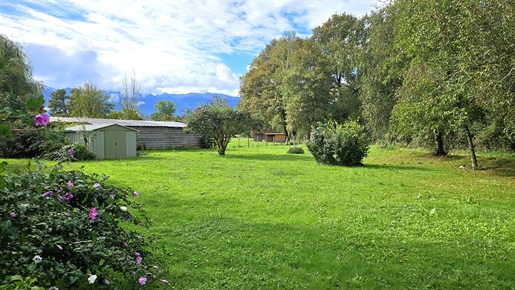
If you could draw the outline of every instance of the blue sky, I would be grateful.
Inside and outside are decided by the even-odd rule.
[[[191,0],[0,0],[0,33],[21,44],[31,59],[35,77],[49,87],[59,88],[74,87],[88,81],[105,90],[115,90],[120,87],[123,76],[135,72],[144,94],[204,92],[220,93],[237,96],[239,86],[239,77],[245,73],[253,58],[258,55],[271,40],[280,37],[285,31],[294,31],[303,38],[309,37],[313,28],[322,25],[333,13],[350,13],[360,17],[374,9],[375,0],[319,0],[241,0],[237,1]]]

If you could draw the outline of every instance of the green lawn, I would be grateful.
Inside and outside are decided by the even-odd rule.
[[[170,274],[167,278],[175,289],[481,289],[515,289],[515,154],[478,154],[479,163],[488,170],[471,170],[466,152],[442,158],[432,157],[427,151],[407,149],[384,150],[373,146],[364,167],[338,167],[317,165],[310,154],[288,155],[286,146],[258,144],[239,148],[235,139],[229,146],[225,156],[219,156],[215,150],[147,151],[136,159],[73,163],[64,169],[83,167],[85,171],[107,174],[111,184],[136,189],[140,194],[139,200],[154,221],[151,231],[158,237],[157,243],[164,248],[164,258]],[[11,169],[27,161],[8,160]]]

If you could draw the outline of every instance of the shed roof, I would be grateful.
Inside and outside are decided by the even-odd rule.
[[[135,127],[160,127],[183,128],[188,125],[180,122],[156,121],[134,120],[103,119],[95,118],[70,117],[50,117],[50,122],[59,121],[69,123],[82,123],[94,125],[111,125],[116,124],[124,126]]]
[[[78,125],[71,127],[65,129],[66,132],[74,132],[85,131],[89,132],[98,130],[104,128],[113,126],[117,126],[122,127],[128,130],[137,131],[138,130],[128,127],[117,124],[85,124],[83,125]]]

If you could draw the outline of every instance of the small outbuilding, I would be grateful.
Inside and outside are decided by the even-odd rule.
[[[106,125],[78,125],[65,129],[66,137],[72,142],[85,142],[91,151],[95,153],[100,159],[118,159],[136,157],[137,155],[137,130],[132,128],[116,124],[108,124]]]
[[[279,132],[267,130],[262,131],[264,132],[253,131],[254,141],[262,141],[267,143],[270,142],[274,143],[276,142],[281,143],[286,142],[286,134],[283,132]]]

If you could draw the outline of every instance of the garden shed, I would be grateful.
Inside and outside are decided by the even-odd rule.
[[[97,155],[101,159],[118,159],[136,157],[137,155],[137,130],[132,128],[116,124],[98,125],[79,125],[68,128],[65,131],[66,137],[72,142],[86,142],[89,149]]]

